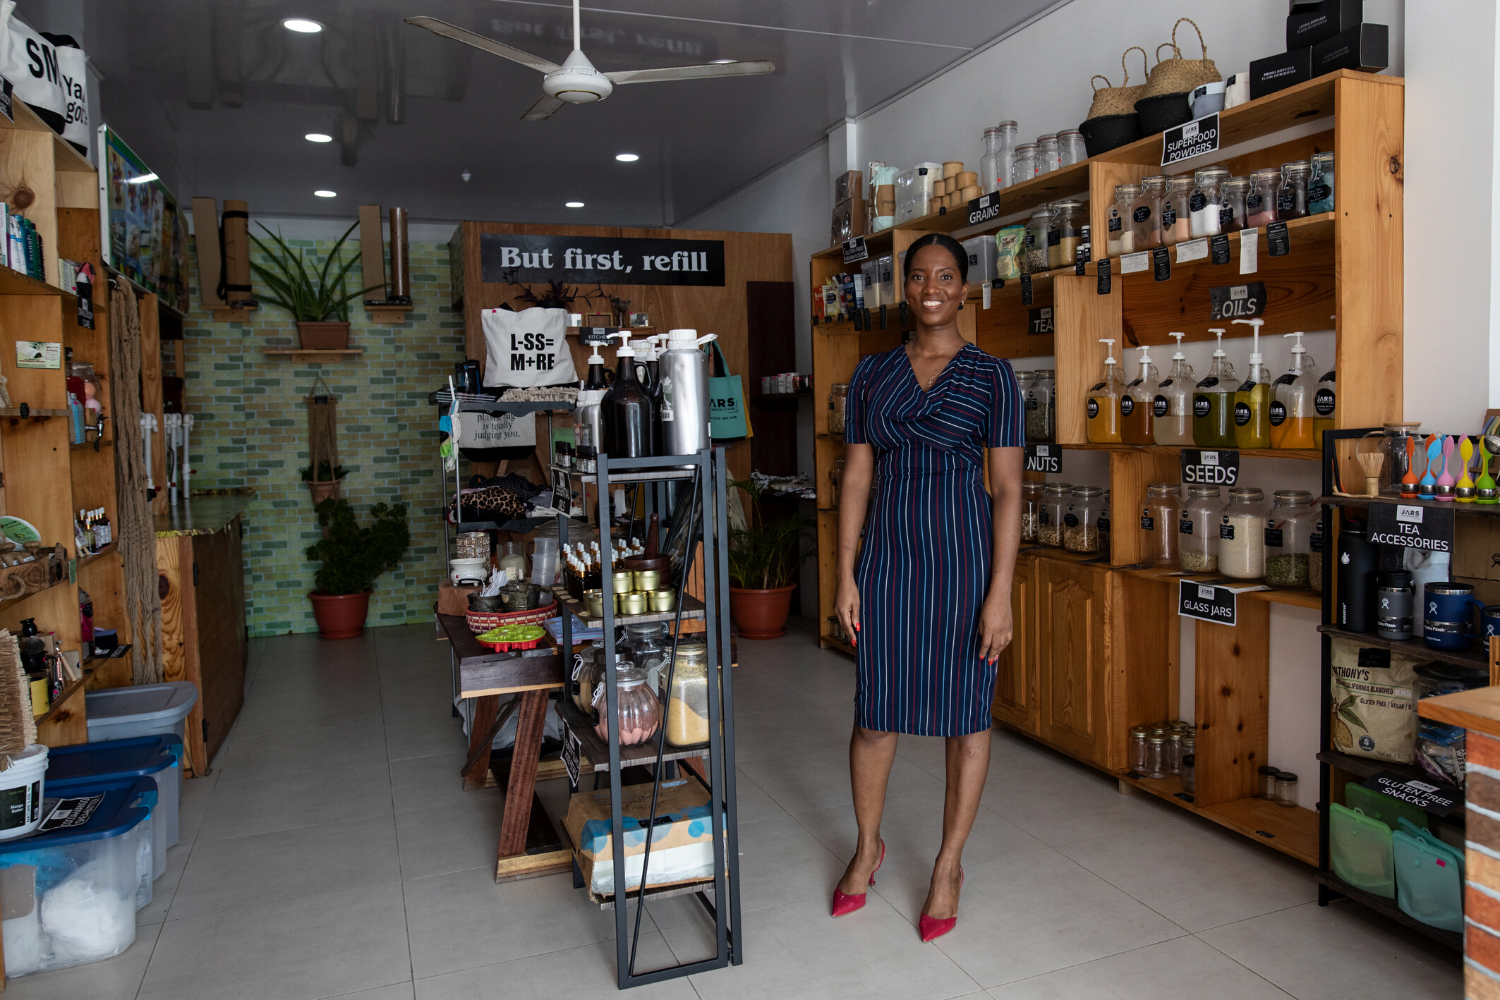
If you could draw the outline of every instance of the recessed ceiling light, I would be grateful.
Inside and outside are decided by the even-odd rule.
[[[281,23],[288,30],[299,33],[320,33],[323,29],[323,25],[317,21],[301,18],[286,18]]]
[[[580,201],[570,201],[565,203],[565,207],[576,209],[585,207],[585,203]]]
[[[709,64],[713,65],[730,64],[738,61],[733,59],[717,59],[715,60],[711,60]]]
[[[305,135],[305,140],[316,143],[327,143],[332,141],[332,137],[326,134],[314,132]]]
[[[322,189],[314,191],[314,195],[321,198],[333,198],[337,196],[335,191],[325,189]]]
[[[621,153],[616,155],[616,160],[620,162],[636,162],[640,158],[638,154],[630,153]]]
[[[158,180],[158,175],[154,173],[147,173],[130,179],[127,183],[134,184],[143,184]]]

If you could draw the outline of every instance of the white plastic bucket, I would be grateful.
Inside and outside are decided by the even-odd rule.
[[[45,745],[33,744],[22,753],[13,757],[11,767],[0,773],[0,840],[16,839],[31,834],[41,824],[45,774],[47,767],[48,749]]]

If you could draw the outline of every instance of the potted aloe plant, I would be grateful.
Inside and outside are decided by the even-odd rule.
[[[763,487],[752,480],[736,480],[732,484],[745,492],[750,501],[746,529],[732,529],[729,547],[730,602],[731,616],[741,635],[748,639],[772,639],[785,634],[791,598],[803,562],[816,552],[808,532],[815,526],[811,518],[800,515],[768,521],[759,506]]]
[[[371,524],[361,527],[349,502],[344,499],[326,499],[316,506],[319,524],[325,529],[325,537],[306,550],[307,559],[323,563],[315,576],[315,590],[309,594],[320,633],[324,638],[339,639],[356,637],[364,631],[370,597],[377,577],[400,562],[410,544],[405,505],[378,503],[370,508]]]
[[[357,255],[342,260],[341,252],[348,237],[359,223],[355,223],[340,237],[319,266],[305,258],[303,248],[291,248],[278,232],[274,234],[262,224],[262,229],[273,243],[267,243],[252,235],[252,239],[270,265],[252,261],[252,269],[269,291],[260,296],[266,301],[289,310],[296,319],[302,350],[342,350],[348,347],[349,325],[348,303],[384,286],[377,285],[349,293],[346,281],[349,272],[359,259]]]

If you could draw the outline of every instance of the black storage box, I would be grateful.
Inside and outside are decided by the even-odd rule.
[[[1302,48],[1252,61],[1250,65],[1249,96],[1253,100],[1306,81],[1312,78],[1312,48]]]
[[[1388,67],[1388,26],[1377,24],[1361,24],[1314,46],[1312,52],[1312,73],[1317,76],[1342,69],[1370,72],[1377,72]]]
[[[1312,46],[1360,25],[1363,20],[1363,0],[1322,0],[1314,5],[1296,9],[1287,17],[1286,30],[1286,42],[1288,50]]]
[[[1325,1],[1323,0],[1289,0],[1289,13],[1294,14],[1303,11],[1310,10],[1319,6]]]

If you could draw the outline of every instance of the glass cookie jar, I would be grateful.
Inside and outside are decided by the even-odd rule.
[[[617,686],[617,723],[620,746],[639,745],[654,736],[661,723],[662,705],[656,693],[648,684],[646,670],[629,663],[619,663],[616,668]],[[593,707],[599,715],[595,730],[600,739],[607,741],[610,737],[607,695],[607,678],[602,673],[593,698]]]

